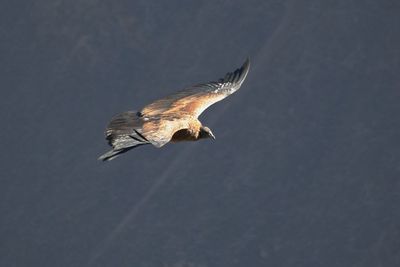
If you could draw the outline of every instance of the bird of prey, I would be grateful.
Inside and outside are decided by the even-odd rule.
[[[232,72],[227,73],[224,78],[222,78],[217,81],[194,85],[178,92],[153,102],[146,106],[140,111],[129,111],[119,114],[112,118],[105,131],[106,139],[113,149],[100,156],[99,159],[104,161],[111,160],[121,154],[141,145],[151,144],[158,148],[164,146],[167,142],[194,141],[205,138],[215,138],[211,130],[202,124],[198,119],[199,115],[206,109],[213,104],[223,99],[238,90],[245,79],[249,70],[250,63],[248,58],[241,67]]]

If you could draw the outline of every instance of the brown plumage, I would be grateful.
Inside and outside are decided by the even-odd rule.
[[[169,142],[190,141],[195,141],[205,138],[215,138],[210,129],[202,125],[198,118],[201,113],[210,106],[238,90],[245,79],[249,70],[250,64],[248,58],[241,68],[226,74],[224,78],[219,79],[218,81],[195,85],[156,101],[146,106],[139,112],[132,111],[124,112],[115,116],[109,124],[106,130],[106,138],[113,149],[98,158],[101,160],[111,160],[120,154],[138,146],[147,144],[151,144],[157,147],[161,147]]]

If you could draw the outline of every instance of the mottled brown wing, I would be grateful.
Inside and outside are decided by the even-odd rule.
[[[219,79],[218,81],[195,85],[193,86],[154,102],[144,107],[140,113],[141,118],[144,122],[141,133],[155,146],[160,147],[169,142],[176,131],[183,129],[192,129],[200,126],[197,118],[206,108],[219,101],[238,90],[246,77],[250,64],[248,58],[245,63],[238,69],[233,72],[226,74],[224,78]]]
[[[99,158],[103,160],[108,160],[115,157],[115,155],[122,153],[140,145],[151,144],[157,147],[160,147],[170,141],[172,134],[181,129],[185,129],[193,126],[193,121],[191,118],[179,117],[175,117],[170,116],[167,118],[160,116],[145,120],[141,117],[139,112],[133,111],[126,111],[114,116],[108,125],[105,132],[107,142],[114,148]]]
[[[195,85],[176,93],[154,102],[144,107],[141,112],[142,116],[146,118],[156,117],[161,115],[165,117],[172,116],[180,116],[187,115],[196,118],[207,108],[213,104],[223,99],[238,90],[245,79],[249,70],[250,63],[248,58],[241,67],[233,72],[227,73],[224,78],[219,79],[218,81]]]

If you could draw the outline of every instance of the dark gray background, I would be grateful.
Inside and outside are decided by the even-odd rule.
[[[38,0],[31,4],[18,1],[2,1],[0,11],[1,108],[0,266],[138,266],[143,267],[276,266],[400,266],[400,122],[400,1],[353,0],[339,1],[302,0],[226,1],[162,1]],[[140,108],[151,101],[189,85],[216,79],[240,66],[248,55],[252,60],[251,70],[240,91],[207,110],[200,119],[215,132],[217,140],[169,145],[159,149],[148,146],[138,148],[109,163],[96,161],[98,156],[109,149],[102,133],[109,119],[118,112]]]

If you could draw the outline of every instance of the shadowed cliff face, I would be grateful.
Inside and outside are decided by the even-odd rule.
[[[144,1],[54,1],[42,0],[31,4],[3,3],[0,9],[1,97],[0,111],[2,123],[2,168],[0,194],[0,266],[166,266],[170,267],[249,266],[396,266],[400,265],[399,232],[400,148],[399,144],[400,54],[399,4],[394,1],[261,1],[201,1],[191,4],[174,1],[159,3]],[[238,92],[208,109],[199,119],[211,128],[218,139],[170,145],[161,148],[140,147],[107,164],[96,161],[97,157],[108,149],[103,134],[105,125],[114,114],[127,110],[137,110],[153,100],[195,83],[214,80],[239,66],[248,55],[253,62],[246,81]]]

